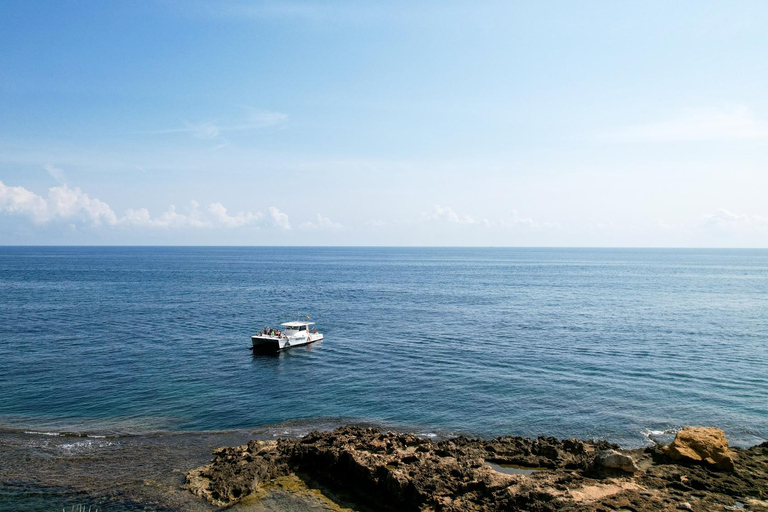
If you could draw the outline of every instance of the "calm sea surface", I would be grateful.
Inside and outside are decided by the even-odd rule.
[[[365,422],[427,435],[544,435],[604,439],[639,447],[689,424],[719,425],[735,445],[753,445],[768,438],[768,251],[356,248],[0,248],[0,511],[56,510],[84,504],[105,511],[213,509],[180,489],[184,471],[208,461],[213,446],[239,444],[250,438],[294,435],[351,422]],[[256,331],[297,317],[310,314],[326,341],[273,356],[251,354],[249,336]],[[311,510],[291,496],[275,494],[250,510]]]
[[[0,429],[6,432],[83,432],[107,434],[243,429],[282,423],[306,428],[355,420],[427,433],[605,438],[629,446],[643,445],[650,434],[689,424],[719,425],[735,444],[754,444],[768,438],[768,251],[730,250],[644,250],[389,248],[0,248]],[[251,333],[297,316],[310,315],[326,341],[273,356],[253,355],[249,349]]]

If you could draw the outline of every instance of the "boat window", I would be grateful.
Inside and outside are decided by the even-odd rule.
[[[303,325],[299,327],[299,330],[302,331],[307,329],[307,326],[305,325]]]

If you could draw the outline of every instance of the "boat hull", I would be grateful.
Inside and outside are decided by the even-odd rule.
[[[319,333],[315,333],[307,336],[287,337],[280,337],[255,335],[251,337],[252,341],[252,349],[256,351],[277,351],[299,346],[308,345],[323,339],[323,335]]]

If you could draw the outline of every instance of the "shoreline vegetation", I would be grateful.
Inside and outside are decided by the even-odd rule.
[[[215,448],[212,462],[187,472],[183,488],[214,506],[247,508],[274,490],[317,497],[317,510],[404,511],[470,511],[515,510],[558,511],[745,510],[768,511],[768,441],[747,449],[729,447],[723,431],[713,427],[684,427],[670,444],[626,450],[606,441],[586,441],[575,439],[504,437],[487,440],[462,437],[438,440],[351,424],[326,432],[312,432],[300,439],[253,440],[242,446]]]

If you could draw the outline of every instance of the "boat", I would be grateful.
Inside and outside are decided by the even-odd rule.
[[[251,337],[253,345],[253,350],[266,351],[277,351],[298,346],[307,345],[323,339],[323,334],[318,333],[316,329],[309,329],[314,322],[295,321],[279,324],[285,328],[284,330],[265,329]]]

